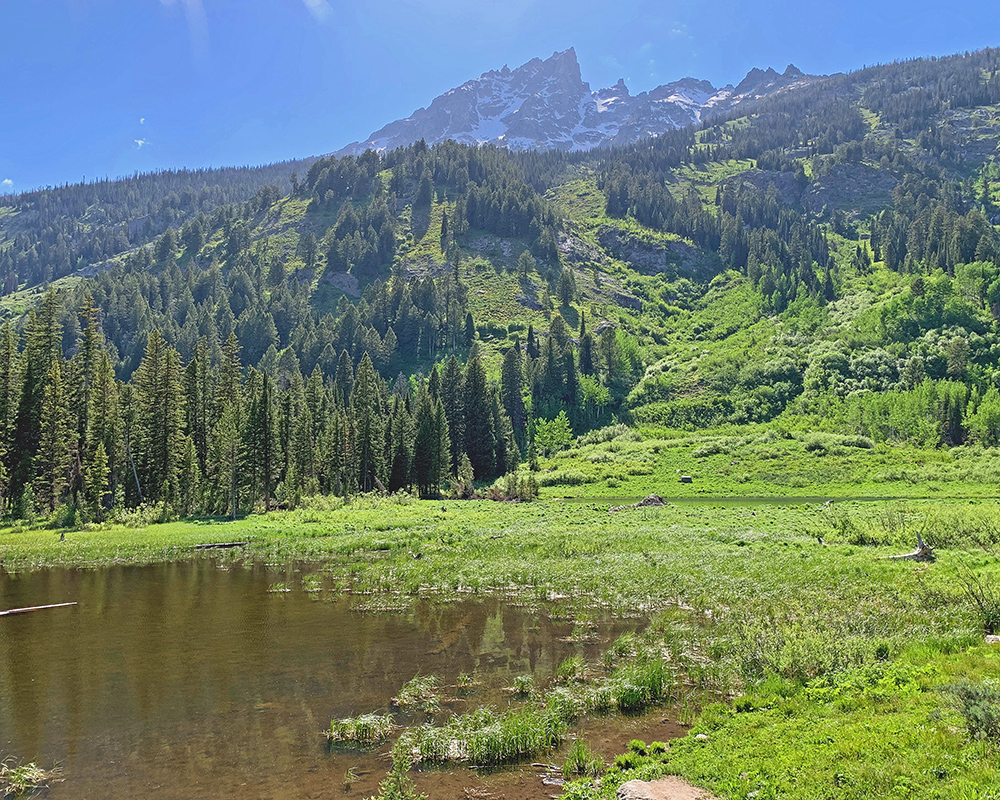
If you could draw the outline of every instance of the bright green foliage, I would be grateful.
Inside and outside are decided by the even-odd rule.
[[[536,422],[535,431],[535,443],[544,455],[549,455],[568,446],[573,441],[573,432],[568,418],[565,411],[561,411],[553,420],[540,420]]]

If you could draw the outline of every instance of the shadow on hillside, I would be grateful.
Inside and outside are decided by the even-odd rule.
[[[426,234],[430,226],[430,210],[418,210],[414,209],[411,213],[412,214],[411,223],[411,231],[415,241],[420,241]]]

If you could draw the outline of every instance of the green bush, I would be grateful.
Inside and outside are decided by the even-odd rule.
[[[1000,688],[990,683],[974,683],[970,681],[962,681],[949,686],[948,690],[953,697],[958,710],[965,719],[968,732],[973,739],[980,740],[1000,741]]]

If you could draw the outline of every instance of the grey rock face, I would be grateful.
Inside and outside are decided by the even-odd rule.
[[[737,87],[717,89],[708,82],[687,77],[632,97],[623,80],[609,88],[592,91],[582,77],[574,49],[555,53],[545,61],[536,58],[515,69],[492,70],[434,99],[426,109],[420,108],[409,117],[388,124],[363,142],[353,143],[338,151],[338,155],[359,154],[369,149],[384,151],[407,145],[422,139],[431,145],[449,138],[468,145],[493,144],[519,149],[579,151],[611,144],[625,144],[698,123],[707,114],[728,110],[740,102],[816,79],[804,75],[791,65],[782,73],[753,69]]]

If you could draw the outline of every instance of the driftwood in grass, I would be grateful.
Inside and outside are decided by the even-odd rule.
[[[32,612],[41,610],[72,606],[76,606],[78,602],[68,602],[63,603],[44,605],[40,606],[11,609],[4,611],[0,611],[0,616],[7,616]]]
[[[888,556],[884,557],[889,560],[935,561],[936,557],[931,546],[924,542],[919,532],[917,535],[917,548],[913,552],[899,555]]]
[[[629,509],[645,507],[662,507],[667,504],[660,496],[652,494],[634,504],[618,506],[613,506],[608,509],[610,513],[616,512]]]

